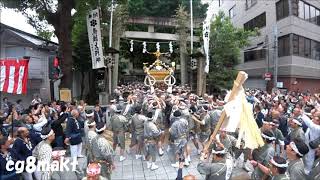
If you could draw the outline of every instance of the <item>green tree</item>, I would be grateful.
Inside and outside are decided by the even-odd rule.
[[[192,1],[193,9],[193,17],[196,18],[205,18],[208,6],[208,4],[205,4],[201,3],[201,0],[194,0]],[[179,0],[181,5],[185,7],[186,11],[187,11],[189,15],[190,13],[190,1],[188,0]]]
[[[98,1],[94,0],[78,0],[75,8],[77,12],[73,15],[74,23],[72,34],[72,43],[74,51],[74,66],[75,70],[81,73],[81,88],[80,99],[84,98],[83,90],[85,85],[84,79],[86,75],[89,75],[89,93],[91,95],[86,98],[86,101],[93,103],[97,98],[96,85],[97,75],[97,70],[92,70],[91,58],[91,54],[90,50],[87,30],[86,17],[89,11],[98,7],[99,5]],[[121,34],[124,29],[123,24],[127,18],[126,13],[126,7],[127,1],[125,0],[118,1],[114,12],[113,27],[113,43],[114,45],[117,38],[117,34]],[[102,42],[105,49],[108,47],[110,14],[110,11],[106,11],[111,5],[111,0],[100,0],[101,14],[101,24],[103,40]]]
[[[128,13],[128,9],[127,4],[119,4],[115,9],[113,19],[113,23],[114,21],[112,32],[113,32],[112,37],[112,47],[118,50],[120,50],[120,40],[123,33],[125,32],[126,28],[126,21],[129,17]],[[118,82],[119,72],[121,72],[121,68],[119,71],[119,63],[120,56],[119,54],[115,54],[115,63],[113,69],[112,88],[113,90],[118,84]],[[124,66],[120,66],[120,68],[122,67]]]
[[[54,31],[46,30],[37,30],[36,34],[38,35],[38,36],[50,41],[54,33],[52,32]]]
[[[190,6],[190,1],[188,0],[131,0],[129,1],[128,2],[128,10],[130,15],[133,16],[145,16],[166,17],[171,17],[175,15],[176,13],[176,9],[178,9],[179,5],[186,7],[186,10],[189,14]],[[208,5],[206,4],[202,4],[200,0],[193,0],[193,8],[194,18],[201,18],[205,17],[206,10]]]
[[[179,0],[165,0],[167,1],[159,0],[130,0],[128,3],[129,10],[129,14],[133,16],[146,16],[165,17],[170,17],[175,14],[175,10],[176,10],[179,4]]]
[[[240,54],[240,50],[249,44],[249,37],[257,35],[256,31],[247,31],[242,28],[238,28],[234,26],[230,20],[230,18],[225,16],[224,12],[219,12],[218,17],[217,15],[211,25],[210,42],[210,70],[208,75],[207,84],[209,84],[208,88],[212,91],[218,91],[222,89],[230,89],[236,76],[237,72],[235,68],[236,65],[239,64]]]
[[[74,59],[74,65],[75,71],[77,71],[81,73],[81,80],[80,89],[81,87],[80,94],[80,99],[83,99],[83,95],[85,83],[84,81],[86,73],[91,71],[92,69],[90,50],[88,37],[87,32],[87,30],[85,26],[85,23],[76,23],[73,32],[73,39]],[[95,88],[93,87],[92,89],[90,86],[90,90]],[[96,94],[95,92],[91,94]]]
[[[77,12],[73,16],[74,21],[74,25],[72,31],[72,43],[74,55],[73,62],[75,71],[80,72],[81,76],[80,87],[80,99],[85,99],[89,103],[94,103],[98,97],[96,90],[96,76],[97,70],[92,69],[91,55],[88,37],[86,17],[89,11],[98,7],[99,6],[98,1],[94,0],[78,0],[75,8]],[[101,0],[101,9],[107,9],[111,1],[107,0]],[[85,85],[89,86],[89,92],[90,96],[84,97],[84,91]],[[87,75],[89,75],[89,83],[84,82]],[[105,20],[108,17],[104,17]],[[105,26],[101,25],[103,28]],[[106,48],[106,43],[105,46]]]
[[[181,84],[183,85],[187,83],[187,64],[186,60],[187,48],[187,44],[188,30],[189,16],[184,6],[180,5],[177,9],[176,11],[176,15],[173,17],[175,18],[177,23],[177,27],[176,28],[179,35],[179,50],[180,54],[181,76]]]
[[[71,88],[72,86],[72,64],[72,55],[71,32],[73,23],[72,18],[71,11],[75,6],[75,0],[56,0],[58,1],[50,0],[1,0],[1,5],[8,8],[14,9],[23,13],[28,19],[29,23],[35,27],[38,31],[44,30],[48,23],[54,27],[54,33],[57,37],[59,41],[59,52],[62,60],[61,65],[63,75],[64,74],[60,87]]]

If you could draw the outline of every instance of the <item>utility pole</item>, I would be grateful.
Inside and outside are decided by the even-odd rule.
[[[270,73],[270,68],[269,55],[270,51],[269,46],[269,42],[268,35],[266,35],[265,38],[265,42],[266,46],[265,44],[266,58],[267,64],[266,73]],[[270,82],[271,78],[270,80],[265,80],[265,83],[266,89],[269,93]],[[264,78],[266,77],[264,76],[263,76]]]
[[[111,13],[110,20],[109,35],[109,46],[111,49],[112,45],[112,32],[113,18],[113,12],[114,6],[113,8],[114,0],[112,0],[111,3]]]
[[[270,50],[269,47],[269,40],[268,35],[266,35],[265,40],[266,48],[265,46],[266,50],[266,55],[267,65],[266,72],[270,72],[270,68],[269,55]]]
[[[277,89],[278,75],[278,33],[277,24],[274,28],[274,89]]]
[[[191,55],[193,52],[193,5],[192,0],[190,0],[190,15],[191,21],[190,19],[191,25],[190,23],[191,31],[191,37],[190,41],[191,47]]]
[[[190,36],[191,34],[190,41],[190,46],[191,44],[190,51],[191,53],[189,54],[193,54],[193,4],[192,0],[190,0]],[[191,73],[190,77],[189,81],[190,79],[190,84],[189,82],[191,90],[193,90],[193,81],[194,77],[193,74],[194,76],[193,70],[194,69],[190,68]],[[191,63],[192,57],[189,57],[191,58],[190,61]]]
[[[114,4],[114,0],[112,0],[111,3],[111,13],[110,18],[109,35],[109,48],[113,47],[112,46],[112,36],[113,20],[113,16]],[[111,89],[112,91],[112,72],[111,67],[113,66],[109,65],[108,68],[108,93],[110,98],[112,92]],[[109,56],[113,58],[113,56],[110,52],[109,55]]]

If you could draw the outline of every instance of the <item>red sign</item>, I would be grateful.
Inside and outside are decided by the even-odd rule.
[[[272,76],[273,75],[269,72],[268,72],[264,74],[264,78],[266,81],[270,81]]]

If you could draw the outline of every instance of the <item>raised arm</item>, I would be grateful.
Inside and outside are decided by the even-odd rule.
[[[303,113],[301,118],[305,123],[308,127],[308,128],[313,129],[317,131],[320,131],[320,125],[317,125],[314,123],[312,121],[309,117],[304,114]]]

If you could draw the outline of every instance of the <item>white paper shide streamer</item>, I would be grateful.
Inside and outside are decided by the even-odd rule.
[[[171,40],[169,43],[169,52],[172,53],[173,53],[173,46]]]
[[[91,53],[92,63],[92,67],[93,69],[97,69],[105,67],[103,56],[103,52],[101,36],[100,23],[99,9],[93,9],[95,10],[90,11],[88,15],[87,16],[87,23],[88,35]]]
[[[146,42],[143,42],[143,53],[146,53],[147,51],[146,46]]]
[[[158,42],[157,41],[156,46],[157,51],[160,51],[160,43]]]
[[[133,52],[133,40],[130,40],[130,52]]]
[[[206,13],[206,18],[203,23],[203,38],[204,50],[206,57],[206,61],[205,72],[208,73],[209,71],[209,60],[210,62],[209,55],[209,42],[210,30],[211,20],[213,16],[214,11],[214,7],[215,1],[212,1],[209,5],[209,6]]]

